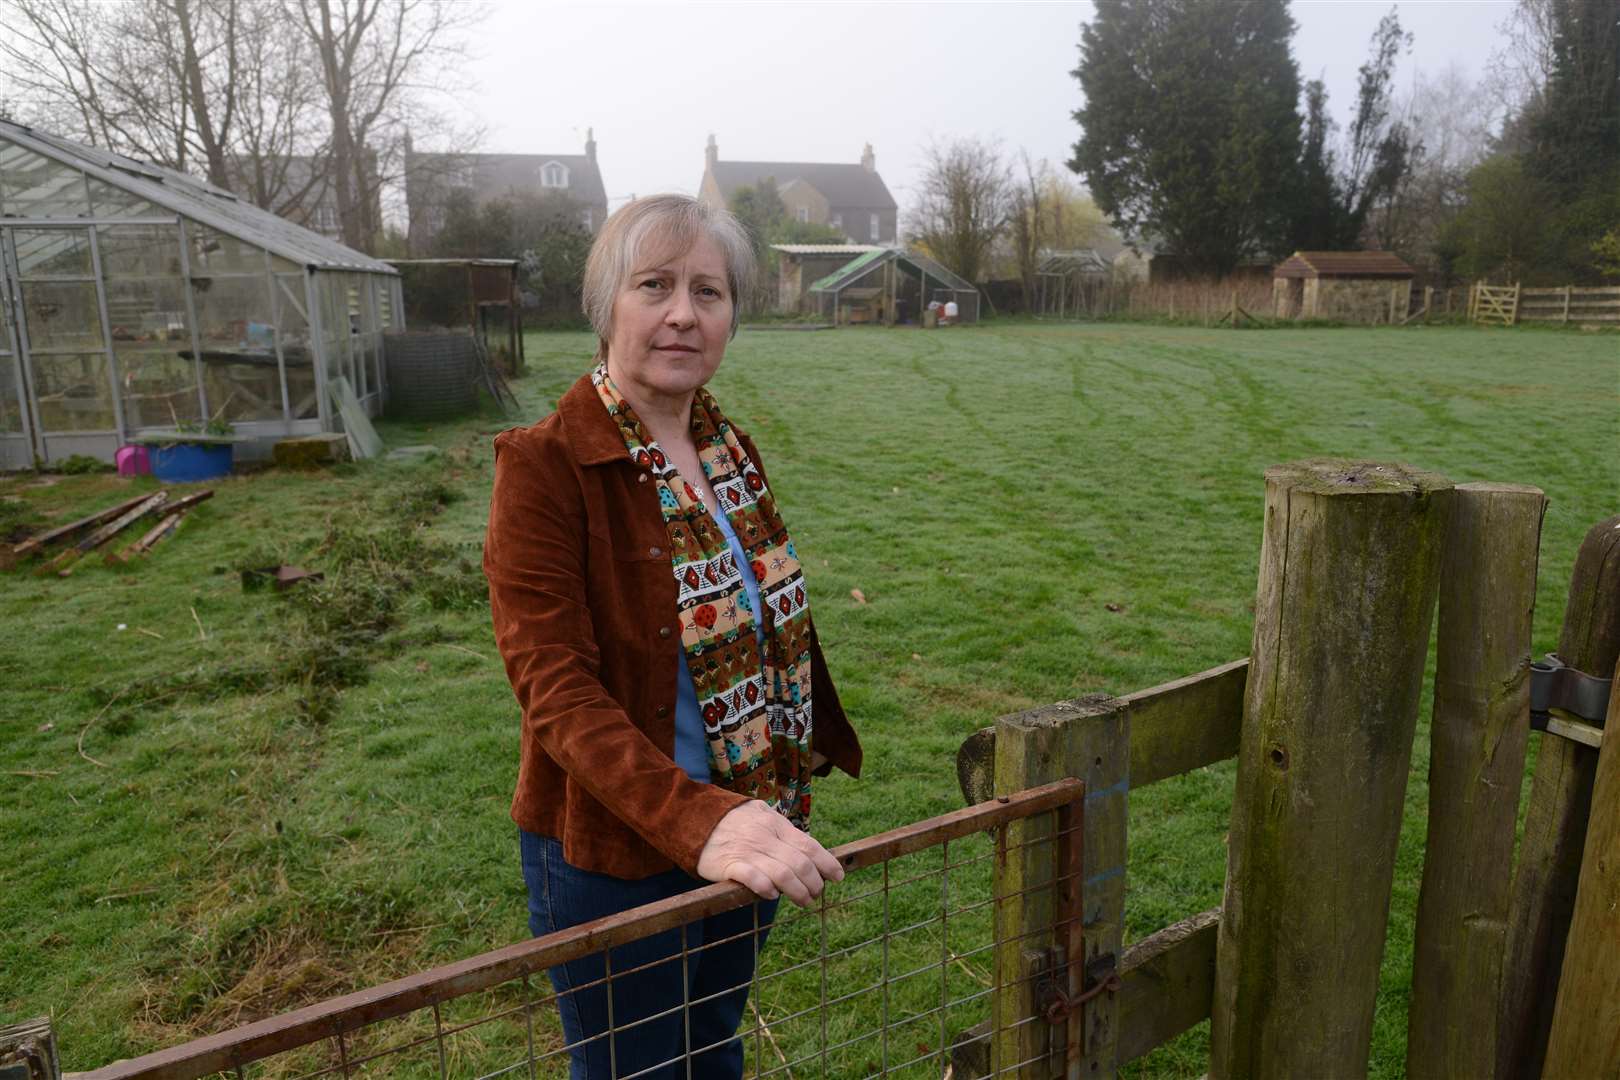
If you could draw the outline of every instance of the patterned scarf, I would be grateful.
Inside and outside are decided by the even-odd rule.
[[[808,603],[799,562],[773,497],[712,396],[700,387],[695,395],[690,424],[701,465],[747,557],[759,586],[762,614],[753,611],[731,548],[695,489],[681,478],[600,364],[591,376],[602,402],[620,430],[632,462],[652,469],[672,555],[684,649],[709,744],[711,774],[716,784],[768,803],[801,830],[808,827],[811,799],[811,665]],[[763,618],[763,651],[757,642],[756,623]]]

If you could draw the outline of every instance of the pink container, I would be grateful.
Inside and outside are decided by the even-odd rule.
[[[116,451],[115,460],[118,475],[123,476],[147,475],[151,472],[148,448],[143,446],[131,445],[122,447]]]

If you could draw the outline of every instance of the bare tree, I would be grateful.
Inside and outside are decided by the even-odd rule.
[[[910,238],[950,269],[969,281],[979,281],[992,245],[1008,224],[1010,175],[995,144],[972,138],[961,138],[945,144],[931,144],[926,150],[923,180],[911,215]]]
[[[314,49],[319,66],[330,134],[331,176],[344,242],[369,251],[381,229],[379,193],[387,170],[382,157],[399,158],[415,94],[434,88],[433,79],[460,70],[464,54],[457,31],[479,16],[477,7],[425,0],[284,0]]]
[[[1022,289],[1023,311],[1033,311],[1037,271],[1044,241],[1045,208],[1040,180],[1026,150],[1020,150],[1022,177],[1010,181],[1008,205],[1013,249]]]

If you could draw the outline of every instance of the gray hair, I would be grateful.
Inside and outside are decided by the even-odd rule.
[[[634,199],[608,217],[594,241],[585,266],[582,291],[582,308],[601,342],[605,343],[611,335],[613,306],[627,278],[639,268],[686,252],[705,234],[722,252],[733,304],[731,335],[736,333],[744,300],[750,294],[757,271],[753,249],[745,229],[728,210],[714,208],[692,197],[676,194],[663,194]]]

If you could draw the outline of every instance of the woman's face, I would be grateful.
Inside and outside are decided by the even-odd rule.
[[[631,399],[687,398],[714,375],[723,357],[730,330],[734,299],[730,294],[723,254],[713,240],[704,235],[689,249],[658,264],[638,267],[624,283],[614,303],[607,361],[611,377]]]

